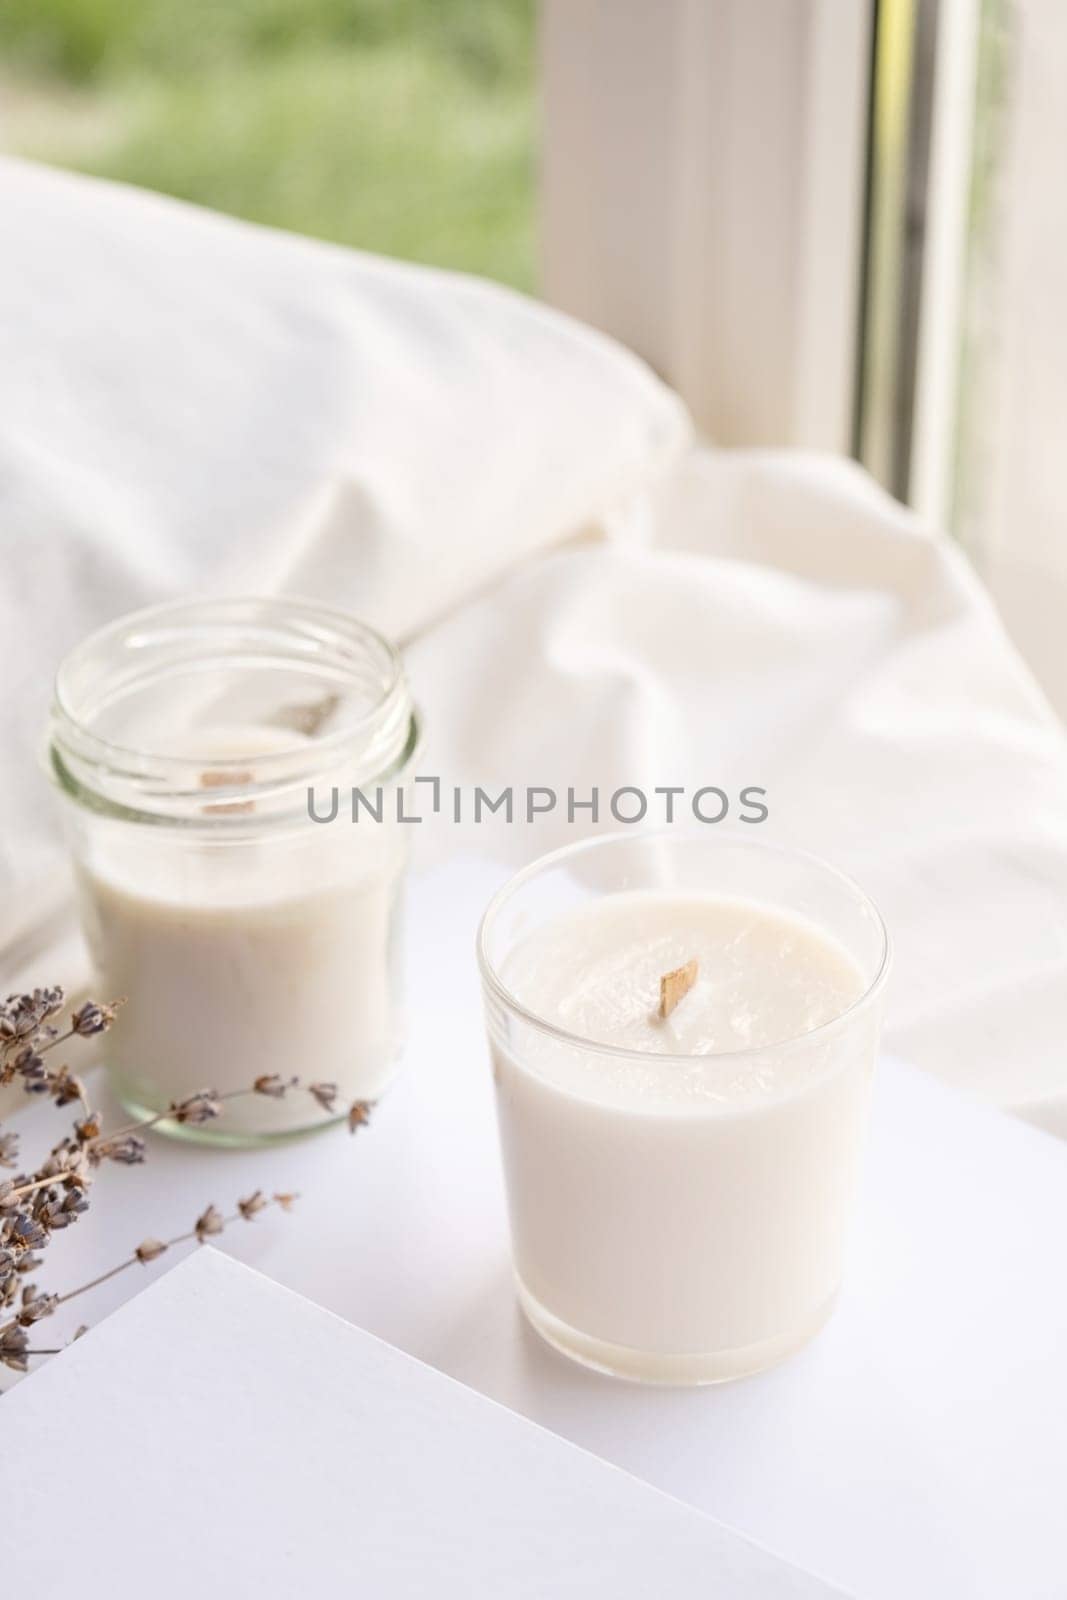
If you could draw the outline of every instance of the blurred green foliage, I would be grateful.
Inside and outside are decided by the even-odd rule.
[[[534,0],[0,0],[0,94],[6,90],[6,148],[75,169],[132,182],[251,219],[413,259],[479,272],[529,289],[533,281]]]

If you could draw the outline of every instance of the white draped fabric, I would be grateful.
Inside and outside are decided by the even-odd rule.
[[[635,359],[585,328],[493,286],[270,233],[136,192],[0,161],[0,535],[4,653],[0,787],[0,942],[6,983],[82,976],[39,750],[55,663],[84,632],[134,606],[187,593],[290,592],[344,606],[402,639],[429,735],[423,768],[451,786],[548,786],[583,799],[624,786],[765,788],[769,820],[746,832],[821,852],[858,878],[883,907],[896,947],[888,1040],[896,1051],[943,1078],[1067,1135],[1067,743],[959,550],[890,501],[853,465],[808,455],[727,454],[691,444],[683,408]],[[436,822],[418,835],[424,859],[473,845],[519,861],[592,825],[586,810],[571,824],[563,804],[533,824]]]

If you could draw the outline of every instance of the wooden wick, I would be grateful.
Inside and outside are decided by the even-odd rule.
[[[253,781],[253,773],[247,769],[240,771],[203,771],[200,775],[200,783],[202,788],[237,788]],[[205,814],[231,813],[245,813],[255,811],[255,802],[251,799],[243,801],[235,801],[206,805],[202,808]]]
[[[666,1019],[679,1003],[692,988],[696,982],[698,975],[698,961],[692,958],[680,967],[660,976],[659,1017]]]

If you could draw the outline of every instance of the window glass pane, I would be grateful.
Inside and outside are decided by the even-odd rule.
[[[534,0],[294,0],[5,0],[0,9],[0,143],[9,151],[145,186],[243,217],[406,258],[482,273],[527,289],[534,285]]]
[[[1067,416],[1067,323],[1063,311],[1067,264],[1067,185],[1063,173],[1067,135],[1067,9],[1062,0],[983,0],[956,430],[952,522],[987,578],[1014,634],[1054,697],[1067,710],[1067,652],[1062,625],[1067,594],[1067,454],[1064,447],[1064,420]]]

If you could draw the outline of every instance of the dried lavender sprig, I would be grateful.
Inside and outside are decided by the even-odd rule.
[[[138,1136],[138,1132],[168,1118],[194,1123],[209,1120],[221,1113],[223,1102],[258,1093],[277,1098],[288,1088],[300,1086],[296,1077],[279,1089],[276,1077],[260,1078],[248,1088],[220,1093],[210,1090],[201,1091],[181,1102],[173,1102],[167,1111],[147,1120],[96,1134],[84,1140],[84,1150],[89,1157],[116,1159],[124,1164],[134,1164],[143,1159],[144,1147]],[[68,1169],[40,1175],[19,1184],[10,1179],[0,1183],[0,1207],[10,1207],[11,1202],[48,1187],[86,1188],[87,1174]],[[347,1115],[349,1130],[354,1132],[369,1121],[373,1102],[354,1101]],[[313,1084],[308,1090],[323,1108],[332,1112],[337,1092],[335,1085]]]
[[[99,1135],[88,1142],[90,1147],[99,1149],[126,1135],[140,1133],[168,1120],[195,1125],[212,1120],[221,1114],[224,1103],[253,1095],[260,1095],[275,1099],[283,1099],[289,1090],[305,1088],[323,1110],[332,1114],[339,1091],[334,1084],[315,1083],[305,1086],[297,1076],[283,1081],[274,1073],[256,1079],[252,1085],[224,1092],[206,1088],[179,1102],[173,1102],[165,1109],[143,1120],[133,1121]],[[368,1120],[373,1101],[358,1101],[353,1103],[349,1116],[352,1128]],[[356,1107],[363,1108],[359,1114]]]
[[[58,986],[50,990],[36,990],[33,995],[11,996],[0,1010],[0,1047],[5,1053],[19,1044],[24,1044],[43,1031],[49,1018],[57,1014],[64,1004],[64,991]],[[71,1015],[70,1027],[64,1032],[52,1032],[49,1038],[42,1040],[38,1047],[42,1052],[53,1048],[75,1036],[88,1037],[107,1030],[113,1023],[118,1011],[125,1002],[124,997],[106,1004],[89,1000]]]
[[[12,1180],[6,1180],[0,1184],[0,1210],[8,1208],[9,1202],[34,1192],[44,1187],[59,1187],[68,1182],[80,1187],[80,1180],[72,1174],[68,1177],[55,1174],[42,1175],[18,1185]]]
[[[194,1241],[201,1243],[221,1233],[228,1224],[241,1220],[251,1221],[259,1211],[277,1203],[282,1210],[288,1210],[298,1196],[291,1194],[278,1194],[267,1200],[257,1190],[255,1195],[237,1203],[237,1209],[230,1215],[224,1216],[212,1205],[207,1207],[190,1230],[164,1241],[146,1240],[128,1258],[97,1278],[57,1297],[56,1305],[62,1305],[105,1282],[136,1264],[147,1264],[178,1244]],[[254,1210],[246,1209],[254,1204]]]
[[[93,1169],[104,1159],[130,1163],[145,1159],[144,1129],[169,1118],[195,1125],[222,1115],[224,1102],[254,1093],[280,1099],[301,1086],[299,1078],[283,1079],[277,1074],[261,1074],[250,1087],[219,1094],[207,1089],[173,1104],[147,1121],[104,1132],[99,1115],[91,1110],[83,1084],[65,1065],[52,1069],[43,1062],[45,1053],[74,1036],[87,1037],[108,1029],[118,1008],[89,1002],[71,1014],[70,1027],[62,1033],[48,1020],[63,1009],[63,990],[56,988],[10,996],[0,1003],[0,1084],[20,1076],[28,1093],[47,1094],[59,1108],[80,1100],[83,1116],[33,1174],[19,1174],[0,1183],[0,1308],[10,1308],[9,1319],[0,1325],[0,1365],[24,1371],[29,1355],[51,1353],[28,1344],[25,1329],[53,1312],[57,1306],[107,1281],[136,1263],[147,1264],[178,1243],[214,1238],[233,1220],[251,1220],[272,1202],[289,1211],[296,1196],[278,1193],[269,1202],[259,1190],[239,1202],[237,1211],[227,1218],[210,1205],[189,1231],[168,1241],[145,1239],[126,1261],[62,1296],[39,1293],[26,1279],[41,1264],[38,1252],[50,1243],[53,1231],[67,1227],[87,1208]],[[339,1091],[334,1083],[315,1082],[306,1090],[325,1113],[335,1114]],[[352,1133],[369,1121],[373,1103],[355,1100],[347,1112],[347,1123]],[[0,1165],[16,1166],[18,1135],[0,1133]]]
[[[146,1118],[126,1123],[114,1129],[103,1131],[88,1141],[87,1148],[99,1152],[115,1141],[140,1133],[168,1120],[196,1125],[211,1120],[222,1114],[223,1103],[256,1092],[252,1087],[221,1093],[211,1089],[201,1090],[179,1102],[171,1102],[167,1108]]]
[[[263,1210],[275,1205],[286,1211],[290,1210],[298,1196],[292,1193],[279,1193],[267,1198],[258,1190],[250,1196],[237,1202],[237,1208],[231,1215],[223,1216],[213,1204],[207,1207],[190,1230],[164,1241],[151,1239],[143,1241],[129,1257],[95,1278],[59,1296],[31,1296],[16,1315],[0,1326],[0,1365],[14,1363],[5,1356],[5,1337],[54,1312],[60,1306],[101,1285],[137,1264],[146,1265],[174,1246],[193,1241],[201,1243],[221,1233],[228,1224],[241,1220],[250,1221]],[[31,1354],[15,1339],[18,1355]]]
[[[123,1002],[121,998],[105,1005],[89,1000],[71,1014],[69,1028],[62,1033],[51,1026],[48,1019],[57,1014],[64,1004],[64,990],[58,986],[9,997],[0,1006],[0,1083],[8,1083],[21,1076],[27,1093],[48,1093],[60,1107],[79,1100],[87,1117],[90,1110],[83,1083],[64,1066],[50,1073],[44,1062],[44,1054],[76,1036],[87,1037],[106,1031],[112,1024]]]
[[[56,1015],[63,1005],[65,996],[62,988],[57,986],[43,989],[39,988],[30,993],[8,995],[0,1005],[0,1042],[6,1047],[10,1042],[28,1038],[41,1030],[52,1016]]]
[[[78,1026],[72,1021],[72,1026],[62,1032],[58,1032],[48,1038],[40,1039],[33,1043],[33,1048],[38,1055],[52,1050],[78,1036],[85,1037],[105,1030],[109,1023],[94,1026],[90,1029]],[[31,1035],[26,1037],[13,1037],[9,1039],[0,1040],[0,1048],[6,1056],[17,1047],[27,1048],[35,1036]],[[109,1015],[112,1021],[122,1001],[116,1001],[111,1006],[105,1007],[94,1005],[94,1012]],[[74,1018],[80,1016],[81,1012],[73,1014]]]

